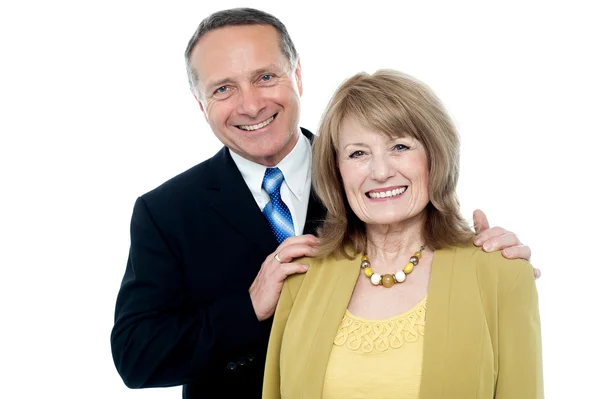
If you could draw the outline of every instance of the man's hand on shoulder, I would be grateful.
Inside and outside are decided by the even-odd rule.
[[[530,260],[531,256],[531,251],[530,247],[521,243],[516,234],[498,226],[490,228],[486,215],[480,210],[474,210],[473,217],[475,230],[477,234],[474,241],[475,245],[483,248],[485,252],[502,251],[503,256],[508,259],[519,259]],[[537,268],[533,268],[534,276],[537,280],[541,275],[541,271]]]
[[[265,259],[257,276],[249,289],[251,300],[256,314],[259,321],[265,320],[274,314],[285,278],[290,275],[298,273],[304,273],[308,270],[308,266],[291,261],[306,256],[310,257],[316,255],[319,239],[312,235],[303,235],[289,238],[282,242],[276,250]]]

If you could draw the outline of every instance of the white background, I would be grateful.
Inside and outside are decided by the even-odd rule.
[[[327,100],[340,82],[356,72],[395,67],[430,84],[449,109],[462,135],[462,171],[459,189],[465,216],[481,207],[492,223],[515,231],[533,250],[532,262],[544,272],[538,283],[543,330],[544,371],[546,398],[597,397],[600,354],[596,324],[599,311],[598,200],[592,193],[597,183],[600,89],[599,14],[588,1],[448,2],[405,1],[356,3],[263,1],[122,1],[5,1],[0,7],[0,171],[1,175],[0,238],[0,398],[181,398],[181,388],[130,390],[124,386],[113,365],[109,342],[115,299],[125,267],[129,243],[129,220],[136,197],[215,153],[220,148],[187,87],[183,51],[198,23],[212,11],[235,6],[253,6],[275,14],[287,25],[302,59],[304,83],[302,125],[314,131]]]

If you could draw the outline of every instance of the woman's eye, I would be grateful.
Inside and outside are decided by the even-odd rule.
[[[354,158],[359,157],[365,154],[363,153],[365,152],[358,150],[360,151],[354,151],[354,152],[350,154],[350,158]]]
[[[393,150],[398,151],[402,151],[408,149],[408,147],[402,144],[398,144],[393,147]]]

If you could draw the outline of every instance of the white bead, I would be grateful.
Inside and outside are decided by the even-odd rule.
[[[406,274],[401,270],[400,270],[395,273],[395,278],[398,283],[404,282],[406,278]]]
[[[370,276],[371,283],[375,285],[379,285],[381,281],[382,277],[381,275],[377,273],[373,273],[371,277]]]

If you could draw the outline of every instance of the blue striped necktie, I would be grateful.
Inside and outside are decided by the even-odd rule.
[[[279,168],[266,168],[262,186],[269,194],[270,200],[262,211],[270,225],[279,243],[283,242],[287,238],[295,235],[292,217],[289,209],[281,199],[280,190],[284,177]]]

